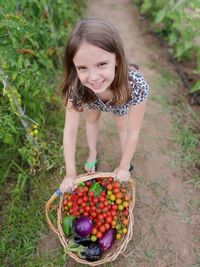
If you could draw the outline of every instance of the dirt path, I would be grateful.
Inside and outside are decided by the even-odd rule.
[[[193,213],[192,204],[195,199],[195,193],[193,189],[183,181],[180,170],[177,163],[175,154],[179,153],[178,149],[172,140],[172,115],[168,106],[173,103],[173,101],[179,92],[181,84],[178,79],[173,73],[173,68],[167,60],[166,52],[159,45],[157,40],[147,33],[148,26],[133,8],[130,0],[88,0],[87,17],[98,17],[107,19],[113,23],[118,29],[123,40],[130,61],[137,64],[150,85],[151,89],[147,110],[140,140],[136,155],[134,160],[136,167],[134,174],[137,181],[137,200],[135,210],[135,214],[134,237],[127,250],[128,257],[123,257],[117,260],[114,266],[136,266],[140,267],[147,266],[173,266],[182,267],[199,266],[200,262],[197,262],[197,251],[199,238],[197,237],[198,225],[198,218]],[[119,159],[118,140],[112,118],[112,114],[103,114],[102,121],[99,145],[101,165],[101,171],[111,171],[116,165]],[[83,133],[80,143],[80,151],[84,151],[82,145],[85,137]],[[81,152],[80,156],[86,156],[86,154]]]

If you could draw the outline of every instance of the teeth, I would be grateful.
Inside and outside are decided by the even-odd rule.
[[[93,86],[99,86],[103,83],[101,82],[102,83],[90,84]]]

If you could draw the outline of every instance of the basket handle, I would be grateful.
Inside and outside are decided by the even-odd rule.
[[[55,226],[51,221],[49,215],[52,209],[52,204],[61,194],[62,196],[62,192],[58,189],[51,197],[46,204],[45,210],[45,214],[47,222],[51,230],[57,234],[57,235],[61,235],[60,234],[58,230]]]

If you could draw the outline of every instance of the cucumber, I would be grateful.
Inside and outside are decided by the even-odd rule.
[[[64,216],[63,221],[63,230],[66,236],[68,236],[68,237],[72,235],[73,231],[73,223],[75,218],[76,217],[71,215],[69,216]]]

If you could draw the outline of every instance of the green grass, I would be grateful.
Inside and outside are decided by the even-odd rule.
[[[161,93],[156,95],[152,95],[151,98],[153,101],[157,102],[162,105],[163,111],[172,114],[172,120],[173,130],[172,139],[178,146],[176,158],[180,160],[174,163],[177,164],[185,171],[185,179],[194,185],[195,188],[200,188],[200,177],[199,173],[200,165],[200,155],[199,151],[200,147],[199,120],[198,112],[192,109],[188,103],[184,95],[179,95],[178,99],[170,99],[162,92],[168,90],[169,86],[177,87],[179,83],[177,78],[171,71],[163,69],[155,79],[153,86]],[[180,94],[180,88],[179,91]]]
[[[50,187],[50,180],[47,179],[47,173],[43,174],[33,177],[31,181],[31,189],[30,200],[28,203],[24,203],[24,199],[13,191],[10,195],[10,200],[3,208],[1,216],[3,218],[1,232],[1,243],[0,248],[1,262],[0,266],[13,266],[17,267],[26,266],[54,266],[52,265],[46,265],[42,263],[45,258],[48,258],[48,262],[52,263],[46,255],[43,259],[36,254],[38,242],[43,234],[48,232],[45,218],[44,209],[46,201],[48,200],[54,191],[54,188]],[[55,256],[59,252],[55,250],[54,256],[54,260],[58,260]],[[53,185],[57,188],[59,180]],[[64,261],[59,256],[59,261]],[[61,265],[53,265],[56,266],[63,266]],[[48,173],[50,177],[52,174]]]

